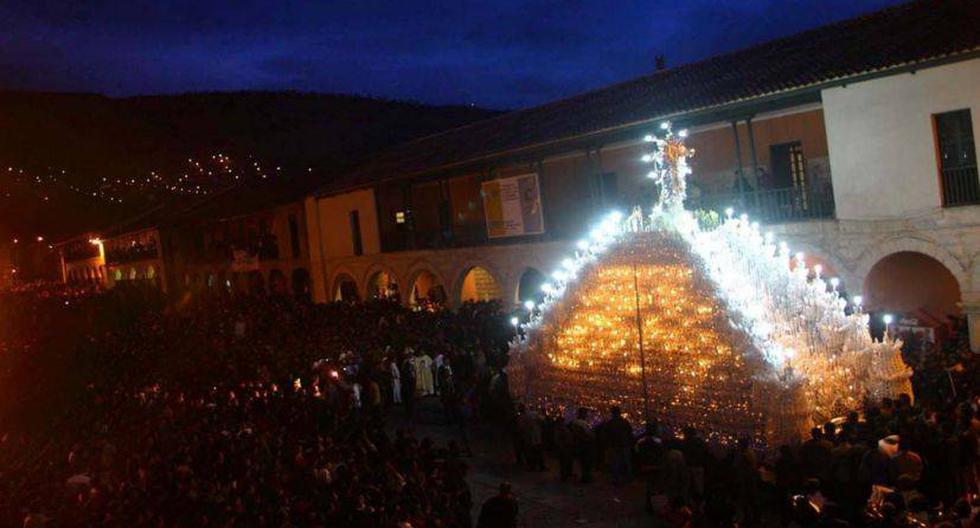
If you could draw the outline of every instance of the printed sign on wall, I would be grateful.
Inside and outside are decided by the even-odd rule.
[[[543,219],[537,174],[527,174],[519,176],[488,181],[482,184],[482,192],[489,238],[496,238],[537,234],[544,233]]]

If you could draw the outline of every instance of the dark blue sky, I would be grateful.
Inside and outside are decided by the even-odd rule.
[[[583,1],[505,0],[387,1],[367,0],[294,2],[242,0],[236,2],[112,0],[3,0],[0,11],[0,88],[98,92],[114,95],[250,89],[355,93],[435,103],[469,103],[492,108],[517,108],[538,104],[650,72],[657,54],[664,54],[670,67],[899,3],[895,0],[647,0]]]

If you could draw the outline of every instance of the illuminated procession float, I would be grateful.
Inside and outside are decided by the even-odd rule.
[[[900,342],[886,336],[882,341],[872,339],[858,296],[846,313],[848,301],[837,293],[837,279],[824,280],[819,265],[808,269],[801,254],[792,255],[787,245],[775,242],[744,215],[700,225],[696,214],[683,209],[691,151],[684,146],[685,131],[673,135],[669,124],[663,124],[662,137],[646,136],[653,151],[643,158],[653,166],[649,176],[658,184],[661,196],[651,211],[635,210],[629,217],[614,211],[582,240],[543,286],[544,302],[530,307],[531,315],[511,349],[510,386],[517,397],[559,411],[582,406],[603,412],[611,405],[620,405],[636,424],[654,418],[674,433],[693,426],[712,441],[725,444],[744,437],[764,446],[799,439],[810,427],[859,408],[865,399],[911,393],[909,368],[901,360]]]

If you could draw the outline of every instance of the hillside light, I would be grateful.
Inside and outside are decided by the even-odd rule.
[[[730,219],[732,218],[734,213],[734,209],[731,207],[727,207],[724,212],[727,218]]]
[[[535,308],[536,304],[533,300],[528,300],[524,302],[524,307],[529,311],[531,311]]]
[[[510,319],[510,323],[516,328],[517,327],[519,323],[519,319],[517,317],[513,317]]]
[[[852,299],[854,306],[858,307],[859,308],[862,306],[863,302],[863,297],[860,295],[855,295]]]
[[[894,317],[892,314],[884,314],[882,318],[883,322],[885,323],[886,327],[892,324]]]

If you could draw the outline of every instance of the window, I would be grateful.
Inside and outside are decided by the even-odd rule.
[[[616,172],[607,172],[605,173],[599,173],[594,175],[595,203],[599,205],[602,210],[606,210],[620,206],[620,199],[618,187],[618,177]]]
[[[806,162],[801,142],[794,142],[774,145],[770,146],[770,155],[772,176],[771,183],[760,181],[758,186],[762,189],[769,188],[781,189],[788,188],[794,188],[802,191],[807,188],[806,173]]]
[[[301,255],[301,247],[299,237],[299,229],[297,219],[295,215],[289,215],[288,221],[289,223],[289,228],[291,249],[293,258],[299,258]]]
[[[404,211],[397,211],[395,214],[395,223],[398,224],[405,224],[406,220],[406,215]]]
[[[980,180],[979,182],[971,115],[969,108],[935,115],[934,120],[941,177],[943,205],[947,207],[980,203]]]
[[[359,217],[359,211],[355,210],[349,212],[349,219],[351,234],[353,254],[359,256],[363,254],[363,250]]]

